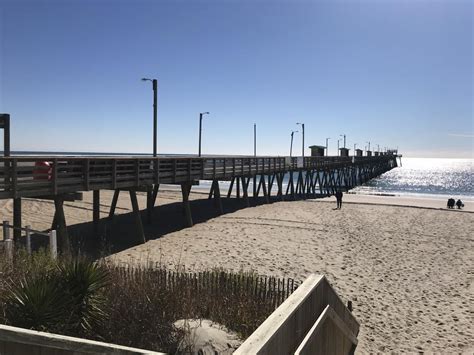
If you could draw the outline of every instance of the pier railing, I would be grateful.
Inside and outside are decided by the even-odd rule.
[[[307,169],[314,169],[335,168],[355,164],[393,159],[393,156],[363,157],[307,157],[303,159],[294,157],[175,157],[171,158],[167,157],[150,158],[136,157],[58,157],[36,156],[34,157],[14,157],[0,158],[0,198],[55,195],[68,192],[107,189],[146,188],[154,184],[176,184],[190,182],[198,180],[226,180],[241,176],[251,176]]]

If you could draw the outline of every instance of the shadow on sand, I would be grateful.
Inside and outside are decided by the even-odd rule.
[[[92,221],[68,226],[68,234],[74,251],[79,251],[95,259],[99,257],[116,253],[140,244],[140,240],[134,214],[131,212],[117,215],[111,220],[102,213],[100,221],[98,234],[94,234],[94,226]],[[147,215],[146,210],[141,210],[141,215],[145,236],[147,240],[157,239],[164,235],[187,228],[182,202],[174,202],[164,205],[156,206],[153,210],[151,223],[147,223]],[[213,201],[206,198],[190,200],[190,205],[194,224],[202,223],[219,216],[218,210]],[[223,198],[222,202],[224,214],[231,213],[244,208],[248,208],[244,200],[235,198]],[[266,203],[263,197],[257,200],[250,198],[250,207]],[[280,201],[275,198],[270,202]]]

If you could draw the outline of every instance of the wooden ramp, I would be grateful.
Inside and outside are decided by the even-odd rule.
[[[357,337],[360,325],[342,301],[324,276],[312,274],[304,282],[285,302],[278,307],[246,341],[236,350],[235,355],[266,354],[270,355],[289,354],[323,354],[327,355],[336,354],[352,354],[357,346]]]

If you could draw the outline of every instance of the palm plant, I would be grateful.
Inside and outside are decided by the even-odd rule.
[[[34,277],[25,277],[16,284],[10,283],[7,289],[5,300],[5,315],[10,324],[24,328],[33,329],[44,331],[52,331],[57,330],[63,316],[66,306],[66,300],[61,293],[61,288],[56,278],[46,274],[42,274]]]
[[[61,282],[64,293],[64,297],[67,297],[69,309],[67,312],[69,314],[68,323],[68,328],[72,330],[89,333],[93,327],[99,325],[102,319],[106,316],[105,307],[106,301],[101,291],[108,283],[108,274],[105,268],[93,263],[81,260],[76,260],[59,265],[59,272],[61,276]]]
[[[11,282],[5,300],[5,316],[10,324],[25,328],[45,331],[67,333],[77,335],[90,333],[95,326],[100,324],[101,320],[106,316],[105,307],[105,301],[102,295],[102,289],[107,285],[108,275],[105,269],[93,263],[83,260],[73,260],[58,264],[54,270],[25,276],[20,282],[16,283]]]

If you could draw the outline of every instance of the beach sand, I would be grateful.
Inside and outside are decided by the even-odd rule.
[[[473,250],[474,214],[469,204],[463,211],[445,209],[445,200],[425,201],[394,197],[377,197],[346,194],[342,210],[335,210],[335,198],[278,202],[246,208],[236,199],[223,201],[226,214],[218,217],[212,203],[201,193],[192,193],[192,209],[195,226],[185,229],[180,196],[176,191],[160,191],[157,208],[153,212],[154,222],[150,225],[145,224],[145,232],[149,241],[145,244],[137,245],[129,197],[126,192],[121,193],[114,223],[102,221],[101,230],[105,238],[92,238],[92,193],[84,193],[84,201],[65,203],[65,212],[70,234],[76,238],[84,237],[83,248],[96,253],[105,248],[114,254],[110,258],[118,262],[135,263],[157,263],[172,268],[185,268],[190,271],[211,268],[220,268],[236,270],[253,270],[261,274],[290,277],[302,280],[310,273],[325,274],[344,301],[352,300],[354,309],[354,314],[361,324],[357,353],[373,352],[406,351],[468,352],[474,348],[473,315],[474,294],[473,277]],[[52,202],[25,199],[23,203],[23,224],[31,224],[32,228],[42,230],[50,227],[54,211]],[[113,192],[101,191],[101,217],[106,218]],[[0,210],[3,220],[11,220],[12,201],[0,201]],[[144,193],[139,195],[139,202],[142,209],[146,204]]]

